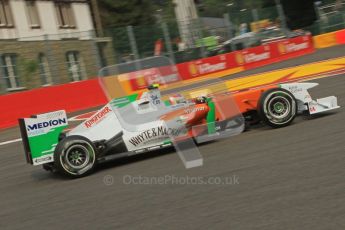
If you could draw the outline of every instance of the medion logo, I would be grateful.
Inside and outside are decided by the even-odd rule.
[[[34,124],[32,125],[28,125],[27,128],[28,131],[32,131],[44,128],[58,126],[58,125],[67,124],[66,118],[62,118],[64,119],[60,119],[52,120],[48,121]]]
[[[85,122],[85,124],[86,128],[90,128],[95,124],[99,123],[106,115],[107,114],[111,111],[109,107],[106,107],[103,109],[89,120]]]

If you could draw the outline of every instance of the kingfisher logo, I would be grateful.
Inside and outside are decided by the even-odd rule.
[[[61,125],[66,125],[67,123],[66,117],[62,119],[58,119],[42,122],[27,126],[27,129],[29,132],[37,130],[44,128],[51,127],[55,127]]]
[[[105,118],[107,114],[111,112],[112,111],[108,106],[104,108],[101,111],[95,115],[90,119],[84,123],[84,124],[86,128],[90,128],[96,124],[97,124]]]

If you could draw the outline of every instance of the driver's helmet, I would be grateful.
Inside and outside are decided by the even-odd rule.
[[[169,101],[171,105],[175,105],[183,103],[186,103],[186,100],[183,95],[179,94],[175,94],[169,97]]]
[[[152,84],[147,87],[147,89],[151,91],[152,90],[159,89],[160,85],[157,83],[153,84]]]
[[[200,96],[194,99],[194,100],[196,104],[205,104],[207,102],[207,98],[204,96]]]

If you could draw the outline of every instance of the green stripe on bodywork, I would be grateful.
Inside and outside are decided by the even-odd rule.
[[[163,142],[163,145],[167,144],[171,144],[173,143],[169,140],[167,140]]]
[[[51,130],[47,133],[41,135],[30,137],[29,138],[29,143],[31,151],[31,154],[33,159],[44,156],[45,155],[51,154],[53,153],[58,142],[58,140],[60,133],[68,126],[61,126],[63,127],[58,127]]]
[[[171,104],[169,100],[165,100],[167,101],[164,101],[165,106],[171,106]]]
[[[208,99],[209,112],[208,113],[206,118],[208,130],[208,134],[214,134],[216,131],[215,123],[216,115],[215,103],[211,100],[213,99]]]
[[[137,100],[138,94],[134,94],[127,96],[114,99],[109,103],[112,105],[112,106],[120,108],[125,106]]]

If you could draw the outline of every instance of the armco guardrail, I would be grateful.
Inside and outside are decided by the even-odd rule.
[[[56,86],[47,87],[33,90],[0,96],[0,101],[3,111],[0,115],[0,128],[8,128],[16,125],[19,118],[51,111],[64,109],[68,112],[73,112],[98,106],[105,104],[107,100],[97,79],[88,80]],[[244,70],[250,69],[288,59],[311,53],[314,49],[311,36],[302,36],[290,39],[285,39],[265,45],[248,49],[183,63],[178,64],[177,68],[182,79],[186,81],[193,79],[203,79],[213,74],[219,73],[219,77],[225,76],[224,72],[231,69]],[[146,80],[139,82],[129,81],[132,92],[141,90],[147,87]]]

